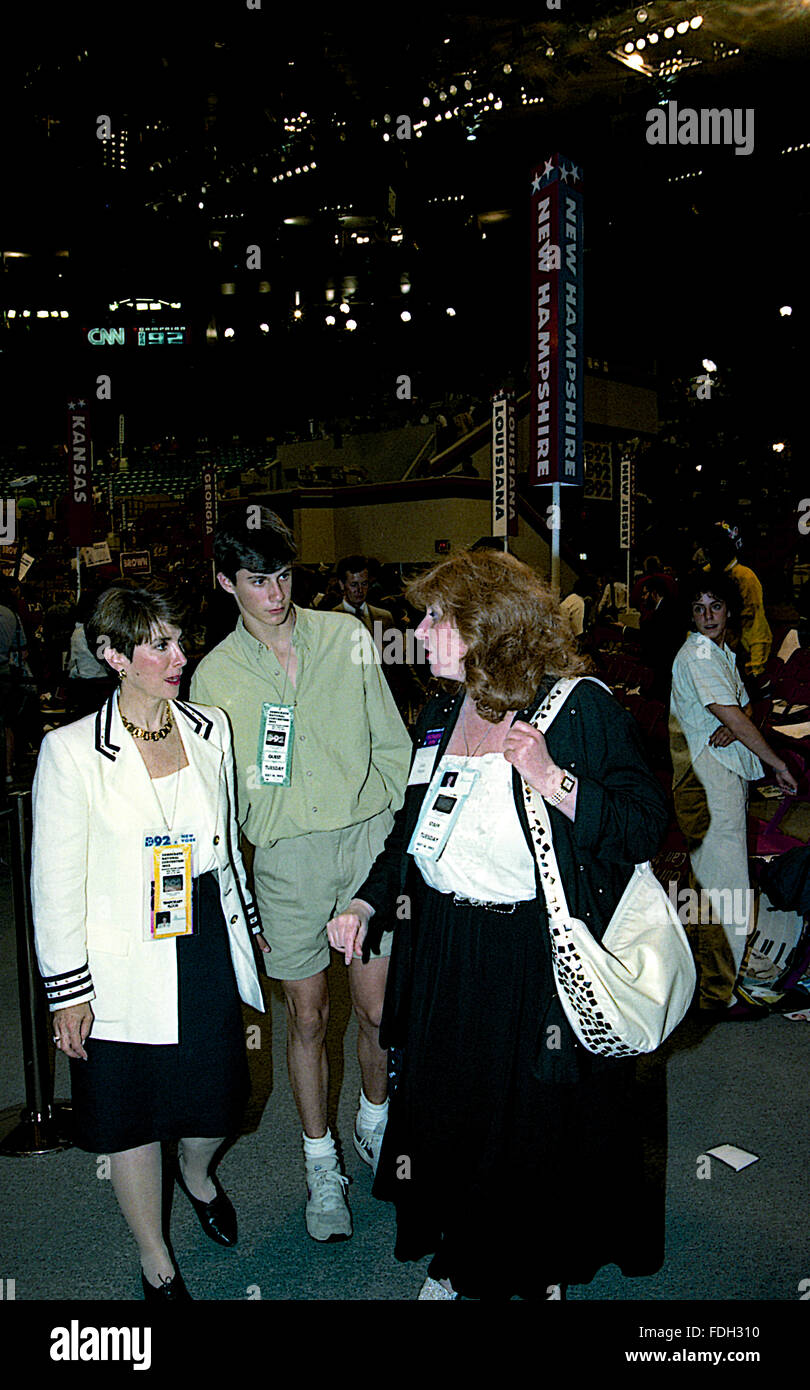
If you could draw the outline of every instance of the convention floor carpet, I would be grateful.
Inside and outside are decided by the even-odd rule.
[[[614,1266],[604,1268],[590,1285],[570,1288],[568,1301],[799,1300],[810,1286],[806,1174],[810,1155],[810,1115],[807,1102],[810,1025],[774,1016],[762,1022],[704,1027],[687,1020],[661,1052],[639,1064],[646,1105],[650,1172],[666,1195],[666,1256],[661,1270],[649,1279],[625,1280]],[[332,1125],[343,1147],[354,1224],[352,1241],[320,1246],[306,1235],[300,1131],[286,1071],[284,1007],[277,987],[264,979],[267,1015],[245,1012],[254,1093],[242,1136],[224,1157],[218,1173],[240,1216],[238,1247],[224,1251],[205,1238],[184,1196],[175,1197],[170,1233],[179,1266],[194,1298],[224,1300],[413,1300],[428,1264],[403,1265],[394,1261],[394,1209],[372,1198],[370,1170],[357,1157],[350,1141],[359,1088],[355,1023],[350,1013],[344,967],[336,963],[330,972],[333,1003],[329,1037]],[[140,1300],[138,1261],[103,1168],[94,1155],[70,1149],[39,1157],[0,1159],[0,1280],[13,1280],[16,1300]],[[1,828],[0,873],[0,1112],[24,1101],[15,948],[7,863],[6,830]],[[725,1142],[757,1154],[759,1161],[737,1173],[705,1152]],[[55,1096],[69,1097],[67,1063],[56,1058]]]

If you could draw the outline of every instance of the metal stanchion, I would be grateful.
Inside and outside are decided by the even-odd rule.
[[[0,1142],[0,1156],[29,1156],[54,1152],[71,1146],[65,1135],[67,1104],[53,1102],[49,1041],[50,1022],[36,960],[29,889],[30,861],[28,832],[30,789],[10,792],[9,822],[10,826],[12,895],[17,944],[20,1011],[26,1099],[25,1109],[15,1107],[0,1113],[0,1132],[4,1131],[7,1123],[14,1125]]]

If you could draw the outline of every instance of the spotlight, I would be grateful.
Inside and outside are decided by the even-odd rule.
[[[703,15],[697,15],[692,18],[690,22],[690,26],[694,29],[698,29],[702,25],[703,21]]]
[[[636,17],[639,23],[644,23],[648,17],[648,13],[646,9],[642,8],[637,11]]]
[[[710,359],[702,359],[702,365],[704,370],[710,373],[716,371],[717,367],[715,363]]]
[[[646,40],[642,37],[636,41],[636,48],[639,50],[643,50],[646,45]]]
[[[412,317],[409,311],[405,310],[400,314],[401,322],[410,322]]]
[[[349,304],[345,301],[342,301],[339,307],[341,313],[345,314],[349,314],[350,310]]]
[[[452,307],[447,307],[446,312],[447,316],[452,317],[456,317],[456,310]]]
[[[330,326],[334,326],[336,322],[335,316],[331,314],[326,316],[325,321],[326,325]]]
[[[624,46],[625,53],[632,53],[634,49],[634,46],[633,42],[628,41]]]
[[[780,316],[784,317],[792,315],[792,307],[788,305],[784,305],[779,308]]]
[[[673,26],[669,25],[664,31],[664,39],[672,39],[674,36],[675,30]]]
[[[259,326],[262,333],[269,333],[269,325],[263,321]]]
[[[231,327],[229,327],[224,330],[224,338],[234,338],[234,329]]]
[[[689,28],[689,21],[683,20],[677,24],[676,29],[679,34],[683,34],[687,32]]]
[[[783,442],[774,442],[771,449],[775,452],[780,453],[784,450],[785,446]]]
[[[352,332],[356,330],[357,324],[355,320],[350,318],[346,321],[345,326],[345,330]]]
[[[657,32],[651,32],[648,36],[648,41],[652,44],[656,44],[659,40],[659,36]]]

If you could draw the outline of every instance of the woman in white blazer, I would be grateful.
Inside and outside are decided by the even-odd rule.
[[[119,687],[98,712],[48,734],[42,742],[33,788],[32,898],[38,959],[53,1017],[54,1043],[70,1058],[74,1141],[79,1148],[110,1155],[112,1185],[140,1252],[144,1299],[165,1301],[190,1298],[161,1231],[161,1140],[179,1140],[174,1176],[210,1238],[228,1247],[236,1242],[236,1215],[210,1166],[219,1147],[240,1125],[249,1089],[240,998],[258,1010],[265,1010],[250,935],[267,950],[238,849],[230,727],[223,711],[176,700],[184,658],[177,604],[165,591],[115,585],[100,596],[87,629],[90,643],[119,677]]]

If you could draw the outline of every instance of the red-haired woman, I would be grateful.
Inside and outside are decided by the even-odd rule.
[[[388,842],[348,910],[328,924],[330,942],[347,956],[372,948],[384,924],[396,929],[380,1038],[395,1061],[390,1109],[373,1192],[397,1204],[397,1259],[433,1257],[419,1298],[560,1298],[565,1284],[589,1282],[602,1265],[615,1261],[629,1276],[651,1272],[661,1263],[660,1231],[641,1211],[643,1173],[632,1061],[604,1059],[585,1051],[567,1022],[554,988],[544,893],[538,879],[521,789],[522,777],[546,799],[570,910],[600,938],[637,862],[652,858],[667,826],[666,800],[642,753],[634,722],[602,686],[586,679],[573,687],[544,736],[528,722],[556,681],[587,670],[550,590],[528,567],[507,554],[484,551],[453,556],[408,586],[407,599],[427,612],[416,633],[426,647],[432,674],[448,682],[450,693],[431,700],[418,721],[409,787]],[[453,825],[440,854],[425,831],[424,804],[438,777],[453,794]]]

